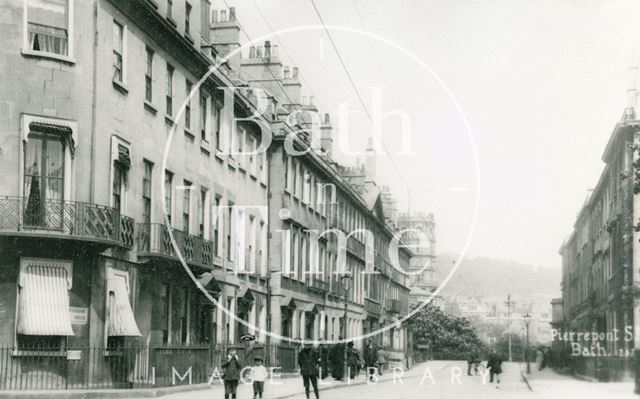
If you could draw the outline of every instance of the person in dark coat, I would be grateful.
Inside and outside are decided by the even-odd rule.
[[[324,379],[328,376],[330,367],[330,347],[325,343],[321,343],[319,347],[320,365],[320,379]]]
[[[339,342],[335,345],[334,345],[331,351],[331,374],[334,379],[339,380],[343,379],[344,369],[344,357],[345,347],[343,343]],[[341,336],[338,340],[342,340]]]
[[[359,371],[360,358],[358,352],[354,347],[354,344],[351,340],[347,345],[347,363],[349,375],[349,379],[354,379]]]
[[[365,347],[364,354],[364,358],[365,366],[367,369],[367,376],[371,381],[375,372],[377,357],[377,348],[370,339]]]
[[[494,377],[495,375],[496,379],[496,383],[499,384],[500,382],[500,375],[502,372],[502,364],[503,360],[494,349],[489,356],[487,363],[487,367],[490,372],[490,383],[493,383]],[[495,386],[498,388],[498,385]]]
[[[306,398],[309,399],[310,395],[310,384],[312,385],[316,399],[319,399],[318,380],[319,368],[318,370],[319,359],[320,359],[317,351],[310,346],[306,346],[302,343],[298,358],[298,364],[300,368],[300,374],[302,375]]]
[[[469,354],[467,361],[468,366],[467,375],[471,376],[472,375],[471,371],[473,368],[474,374],[474,375],[478,375],[478,365],[479,367],[481,361],[479,356],[477,352],[473,351],[472,350]]]
[[[227,357],[227,361],[222,364],[221,368],[223,371],[223,378],[225,390],[225,399],[235,399],[237,390],[238,383],[242,369],[242,366],[237,357],[237,352],[233,349],[229,349]]]

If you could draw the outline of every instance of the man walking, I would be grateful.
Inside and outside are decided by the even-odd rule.
[[[371,339],[370,339],[367,344],[364,351],[364,356],[365,366],[367,370],[367,376],[369,380],[373,380],[375,371],[377,356],[377,349],[373,343]]]
[[[384,369],[387,362],[387,354],[383,347],[381,347],[377,350],[376,357],[376,361],[379,375],[382,375]]]
[[[242,366],[237,357],[236,349],[230,349],[227,356],[227,361],[222,364],[220,368],[224,370],[223,378],[225,391],[225,399],[235,399]]]
[[[304,384],[306,398],[310,399],[310,384],[312,385],[316,399],[319,399],[318,380],[318,376],[319,368],[318,370],[319,357],[318,352],[313,348],[309,346],[304,347],[304,343],[300,345],[302,348],[298,355],[298,363],[303,380],[303,386]]]
[[[500,380],[500,375],[502,372],[501,364],[502,366],[502,359],[495,350],[492,350],[487,362],[487,367],[490,372],[490,383],[493,383],[494,377],[495,375],[496,379],[496,388],[500,387],[499,386]]]

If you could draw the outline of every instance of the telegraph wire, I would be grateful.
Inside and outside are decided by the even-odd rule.
[[[282,86],[281,78],[277,78],[274,74],[271,68],[267,68],[270,74],[277,83],[282,92],[289,102],[289,104],[293,104],[293,102],[286,92],[283,85]],[[246,30],[244,28],[240,22],[240,20],[235,15],[235,20],[238,24],[238,25],[241,30],[245,35],[248,41],[253,45],[253,41]],[[232,7],[228,4],[227,0],[223,0],[224,4],[229,9]]]
[[[316,5],[314,0],[309,0],[313,7],[336,54],[341,65],[359,101],[373,128],[377,130],[372,117],[357,87],[357,86],[336,45],[317,6]],[[411,207],[411,202],[410,187],[402,175],[385,144],[382,139],[381,132],[377,131],[380,136],[380,142],[384,151],[387,155],[401,182],[404,184],[408,194],[409,211]]]
[[[252,0],[253,4],[263,20],[272,33],[275,38],[276,38],[282,49],[293,65],[296,66],[297,64],[291,55],[287,50],[282,41],[273,28],[269,22],[265,15],[261,10],[256,0]],[[299,70],[298,74],[304,82],[305,86],[315,98],[318,98],[313,91],[312,87],[305,78],[303,74]]]

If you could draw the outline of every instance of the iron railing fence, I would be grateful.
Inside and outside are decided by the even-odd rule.
[[[215,369],[221,374],[220,366],[225,358],[227,346],[221,345],[212,346],[202,345],[198,346],[122,347],[114,348],[92,347],[68,347],[64,348],[24,347],[18,349],[10,347],[0,347],[0,391],[49,390],[154,388],[209,382]],[[267,366],[280,367],[280,372],[293,372],[296,368],[297,347],[285,343],[266,345],[259,343],[248,346],[234,347],[238,354],[238,358],[243,365],[251,365],[255,357],[269,359]]]

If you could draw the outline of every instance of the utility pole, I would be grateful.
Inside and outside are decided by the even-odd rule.
[[[508,296],[507,302],[508,312],[507,310],[508,324],[508,331],[507,329],[508,337],[508,356],[509,362],[513,362],[512,355],[512,349],[511,318],[511,306],[512,302],[510,298],[510,293]]]

